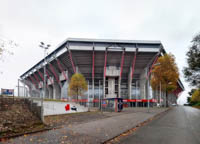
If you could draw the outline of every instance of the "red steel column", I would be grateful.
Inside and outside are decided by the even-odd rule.
[[[69,56],[71,63],[74,73],[76,73],[76,69],[74,65],[73,59],[72,58],[72,54],[69,48],[67,48],[69,53]]]
[[[30,78],[32,82],[35,86],[37,89],[37,85],[31,76],[30,77]]]
[[[59,60],[57,58],[57,63],[59,68],[63,75],[66,81],[67,81],[68,77],[67,79],[66,73],[65,73],[63,68]]]
[[[94,92],[95,94],[94,89],[94,73],[95,59],[94,46],[94,42],[93,45],[93,49],[92,62],[92,86],[93,96],[93,100],[95,103],[94,98],[94,94],[95,96]]]
[[[160,52],[159,52],[154,60],[153,64],[152,64],[150,69],[147,75],[146,79],[148,80],[150,75],[152,71],[152,69],[155,63],[157,62]]]
[[[35,73],[33,74],[35,78],[42,89],[42,86],[39,79],[38,78]]]
[[[131,79],[132,81],[134,73],[135,68],[136,56],[136,51],[134,57],[132,64]]]
[[[93,51],[93,57],[92,62],[93,60],[92,71],[92,79],[94,79],[94,71],[95,63],[95,59],[94,48]]]
[[[43,83],[44,81],[44,77],[42,73],[38,70],[39,71],[37,71],[42,79]],[[45,86],[48,87],[48,85]]]
[[[47,76],[53,86],[53,82],[49,75],[48,71],[46,69],[46,72]]]
[[[44,81],[44,77],[42,73],[38,70],[38,72],[43,81]]]
[[[60,81],[59,78],[56,74],[55,70],[51,63],[49,63],[50,67],[50,69],[56,79],[56,80],[58,83],[59,85]]]
[[[121,79],[123,71],[124,58],[124,55],[125,51],[123,49],[122,55],[121,64],[120,75],[120,79]]]

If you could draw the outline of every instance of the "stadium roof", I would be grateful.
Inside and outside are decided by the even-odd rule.
[[[81,38],[69,38],[65,41],[83,42],[89,42],[104,43],[123,43],[136,44],[134,43],[141,44],[161,44],[161,41],[155,40],[157,41],[153,40],[155,41],[151,40],[127,40],[111,39],[97,39]]]
[[[113,43],[118,44],[132,44],[137,45],[135,44],[141,45],[139,44],[150,45],[161,45],[162,47],[161,41],[145,40],[127,40],[111,39],[97,39],[81,38],[68,38],[58,45],[56,49],[47,56],[46,55],[46,59],[50,58],[51,57],[56,53],[57,53],[63,49],[64,49],[67,43],[73,42],[90,43],[106,43],[115,44]],[[37,66],[42,64],[43,62],[44,64],[44,59],[42,59],[42,60],[38,62],[38,63],[33,66],[23,74],[20,77],[22,78],[23,77],[37,67]],[[163,50],[165,54],[165,50],[163,48]]]

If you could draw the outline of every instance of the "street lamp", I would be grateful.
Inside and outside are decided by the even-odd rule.
[[[47,51],[50,46],[49,44],[46,45],[42,42],[41,41],[39,47],[43,48],[44,50],[44,64],[43,62],[44,66],[44,76],[43,89],[43,93],[41,101],[41,119],[43,123],[44,121],[44,117],[43,112],[44,114],[43,101],[44,97],[45,99],[46,93],[46,59]]]

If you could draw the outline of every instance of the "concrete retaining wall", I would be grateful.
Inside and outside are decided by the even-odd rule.
[[[44,101],[43,106],[44,104],[44,116],[53,115],[66,114],[70,113],[83,112],[87,112],[88,110],[88,108],[80,105],[81,104],[79,104],[72,102],[60,102],[48,101]],[[34,99],[34,103],[37,103],[38,106],[42,105],[41,104],[39,101],[35,100]],[[68,108],[69,106],[69,110]]]

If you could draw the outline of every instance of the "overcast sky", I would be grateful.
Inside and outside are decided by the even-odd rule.
[[[189,88],[188,84],[184,82],[182,71],[183,68],[186,64],[186,59],[185,55],[188,49],[192,37],[200,31],[200,1],[198,0],[114,0],[0,0],[0,38],[3,39],[13,40],[20,45],[18,47],[10,49],[14,52],[13,56],[4,56],[4,62],[0,62],[0,71],[4,71],[0,76],[0,88],[16,88],[18,77],[43,58],[43,50],[38,47],[40,41],[51,44],[50,51],[53,51],[59,43],[69,37],[82,38],[124,39],[137,40],[161,40],[167,52],[173,53],[176,57],[176,61],[180,70],[181,79],[183,82],[186,90],[182,95],[179,101],[184,102]]]

